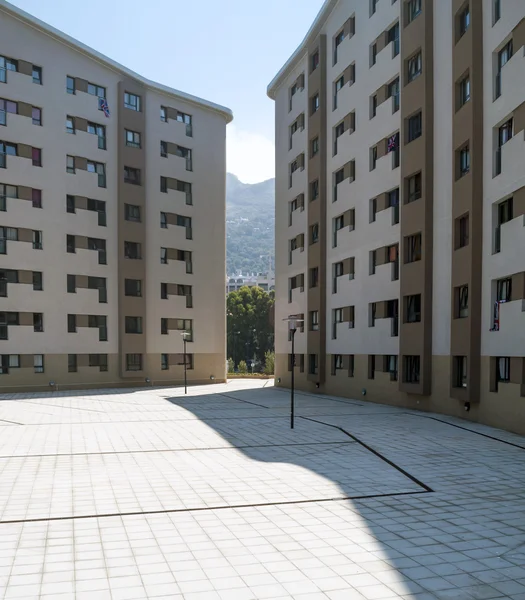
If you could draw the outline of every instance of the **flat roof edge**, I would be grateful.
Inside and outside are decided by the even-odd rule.
[[[218,113],[225,118],[227,124],[233,120],[233,113],[229,108],[150,80],[142,76],[59,30],[8,2],[4,0],[0,0],[0,12],[4,12],[17,20],[21,21],[64,44],[86,55],[107,67],[140,82],[147,88],[152,89],[198,106]]]

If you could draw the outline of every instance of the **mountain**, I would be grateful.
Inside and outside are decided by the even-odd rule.
[[[268,272],[269,256],[272,256],[272,270],[274,266],[275,193],[274,188],[275,180],[271,179],[257,184],[244,184],[235,175],[228,173],[226,182],[227,256],[227,275],[234,274],[240,271],[247,273]]]

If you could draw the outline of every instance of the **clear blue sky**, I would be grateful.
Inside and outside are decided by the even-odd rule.
[[[266,86],[301,41],[323,3],[323,0],[151,0],[108,0],[104,2],[80,0],[10,0],[17,6],[146,77],[159,82],[227,106],[234,111],[234,123],[228,127],[228,169],[245,182],[260,181],[273,176],[273,142],[274,136],[273,103],[266,95]]]

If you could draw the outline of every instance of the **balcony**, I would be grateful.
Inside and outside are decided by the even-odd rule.
[[[499,305],[499,331],[488,331],[486,353],[492,356],[523,356],[523,340],[525,337],[525,304],[523,300],[518,300],[511,302],[503,303]],[[491,311],[490,320],[487,329],[493,328],[493,317]]]
[[[499,191],[500,195],[510,186],[517,187],[516,182],[525,182],[525,174],[524,169],[525,163],[523,158],[525,155],[525,136],[523,130],[515,135],[495,152],[495,173],[499,167],[499,174],[496,175],[493,183],[496,187],[492,189]]]
[[[525,71],[524,48],[519,48],[502,69],[499,77],[495,76],[494,86],[497,93],[497,86],[500,86],[501,95],[498,98],[495,92],[493,106],[487,109],[494,111],[491,121],[495,123],[503,120],[507,115],[511,114],[516,107],[525,96]]]

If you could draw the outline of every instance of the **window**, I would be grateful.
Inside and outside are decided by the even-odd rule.
[[[140,243],[125,241],[124,244],[124,252],[125,258],[132,259],[142,259],[141,252],[141,245]]]
[[[421,321],[421,294],[405,296],[405,323],[413,323]]]
[[[42,125],[41,113],[42,113],[41,109],[36,107],[32,107],[32,124],[40,126]]]
[[[421,74],[422,70],[422,55],[420,50],[418,53],[408,60],[407,65],[407,78],[409,83],[416,79]]]
[[[141,207],[136,205],[124,204],[125,214],[125,220],[133,222],[141,222]]]
[[[126,371],[142,371],[142,354],[126,354]]]
[[[376,64],[377,58],[377,43],[373,43],[370,47],[370,67]]]
[[[43,237],[42,235],[42,231],[37,230],[33,230],[32,233],[32,245],[33,249],[42,249],[42,241]]]
[[[126,316],[125,319],[125,332],[128,334],[142,334],[142,317]]]
[[[76,275],[71,274],[67,274],[67,292],[70,293],[76,293]]]
[[[77,355],[75,354],[68,354],[68,372],[77,372]]]
[[[42,291],[43,289],[43,277],[42,272],[33,271],[32,277],[33,283],[33,290],[36,291]]]
[[[162,106],[160,108],[160,120],[163,122],[168,122],[167,111],[166,107]]]
[[[319,138],[317,137],[311,141],[311,157],[314,157],[319,151]]]
[[[343,364],[344,364],[343,355],[337,354],[338,355],[333,355],[333,373],[335,376],[336,372],[336,371],[344,369]]]
[[[32,77],[33,83],[37,84],[42,85],[42,68],[37,66],[33,65],[32,70]]]
[[[311,71],[313,72],[319,66],[319,62],[320,58],[319,55],[319,51],[315,51],[313,55],[311,57]]]
[[[470,170],[470,153],[469,146],[467,145],[459,151],[458,156],[459,154],[459,178],[460,178],[468,174]]]
[[[106,89],[103,87],[92,83],[88,83],[87,89],[87,93],[91,95],[97,96],[99,98],[106,98]]]
[[[468,29],[470,25],[470,17],[469,6],[467,5],[465,9],[461,13],[459,16],[459,35],[460,37],[464,35]]]
[[[167,178],[161,176],[160,181],[160,191],[163,193],[167,193]]]
[[[310,183],[310,202],[316,200],[319,196],[319,180],[314,180],[314,181]]]
[[[457,318],[467,318],[469,315],[468,289],[467,284],[456,288],[456,292]]]
[[[318,372],[318,355],[316,354],[310,354],[309,357],[309,374],[317,374]]]
[[[413,116],[408,119],[408,129],[407,134],[408,142],[413,141],[418,138],[422,136],[422,113],[420,112]]]
[[[422,192],[422,177],[420,172],[406,179],[407,199],[407,204],[421,198]]]
[[[168,142],[162,141],[160,143],[160,153],[161,157],[166,157],[168,156],[167,143]]]
[[[126,146],[136,148],[141,148],[141,133],[129,130],[125,130],[125,140]]]
[[[320,99],[319,94],[315,94],[311,99],[311,114],[313,114],[318,111],[318,110],[320,106]]]
[[[406,7],[407,13],[406,11],[407,19],[406,18],[407,24],[411,23],[421,12],[421,8],[422,0],[409,0]]]
[[[41,153],[42,153],[41,149],[36,148],[32,148],[32,165],[35,166],[40,167],[42,166]]]
[[[318,267],[314,267],[309,270],[310,275],[309,280],[309,284],[310,288],[314,288],[318,286],[319,282],[319,269]]]
[[[74,314],[68,314],[67,317],[68,332],[73,333],[77,332],[76,323],[76,315]]]
[[[68,213],[74,213],[76,212],[75,203],[75,196],[71,195],[67,195],[66,198],[66,209]]]
[[[392,114],[398,111],[400,107],[400,100],[399,81],[399,77],[398,77],[388,85],[387,95],[392,98]]]
[[[498,143],[499,147],[503,146],[506,143],[512,138],[513,134],[513,120],[512,118],[499,127],[498,134]]]
[[[169,362],[168,358],[169,358],[168,354],[163,353],[162,355],[161,353],[161,370],[168,370],[169,368]]]
[[[392,56],[395,57],[399,54],[400,49],[399,36],[399,23],[397,23],[389,29],[387,35],[388,43],[392,43]]]
[[[467,388],[467,356],[455,356],[453,360],[454,360],[453,370],[454,376],[453,387],[460,388]]]
[[[513,41],[512,39],[498,52],[497,63],[497,68],[495,86],[495,97],[498,98],[501,94],[501,75],[503,67],[504,67],[513,55]]]
[[[500,0],[493,0],[493,26],[501,17],[501,4]]]
[[[512,278],[506,278],[497,281],[496,290],[496,298],[498,302],[507,302],[511,301],[512,295]]]
[[[370,109],[370,117],[371,119],[375,117],[377,113],[378,100],[377,95],[378,94],[374,94],[370,99],[371,104]]]
[[[377,7],[377,1],[379,0],[370,0],[370,17],[374,14],[376,13]]]
[[[368,326],[371,327],[375,327],[376,314],[377,310],[377,303],[373,302],[374,303],[369,303],[369,321]]]
[[[129,167],[124,166],[124,182],[136,185],[141,185],[141,173],[140,169]]]
[[[496,359],[496,383],[510,383],[510,357],[500,357]]]
[[[375,379],[375,372],[376,368],[375,363],[375,355],[368,355],[368,379],[372,380]]]
[[[43,326],[43,314],[41,313],[33,313],[33,322],[34,332],[42,332],[44,331]]]
[[[38,189],[33,188],[32,191],[32,207],[38,208],[42,208],[42,191]]]
[[[404,357],[404,381],[407,383],[419,383],[420,379],[420,356],[416,355],[408,355]]]
[[[161,283],[161,299],[168,299],[168,288],[167,283]]]
[[[168,335],[168,319],[166,318],[161,318],[161,334],[164,335]]]
[[[141,112],[141,100],[140,96],[125,92],[124,95],[124,104],[125,108],[136,111]]]
[[[167,248],[160,247],[160,260],[161,264],[168,264],[167,249]]]
[[[309,327],[310,331],[318,331],[319,329],[319,312],[317,311],[310,311],[309,316]]]
[[[68,94],[76,94],[75,78],[71,77],[72,76],[67,76],[66,81],[66,90]]]
[[[76,251],[75,235],[67,235],[66,238],[66,242],[67,252],[70,253],[75,253]]]
[[[397,381],[398,377],[398,355],[385,355],[385,369],[390,375],[390,381]]]
[[[469,215],[464,216],[459,218],[458,225],[458,240],[457,247],[460,248],[467,246],[469,243]]]
[[[75,157],[73,156],[68,155],[67,158],[66,171],[71,174],[75,174]]]
[[[44,373],[44,355],[40,354],[35,354],[34,357],[34,372],[37,373]]]
[[[410,263],[415,262],[421,260],[422,248],[422,236],[421,233],[419,233],[405,237],[405,263]]]
[[[459,84],[459,107],[460,107],[467,103],[470,99],[470,79],[468,75],[462,79]]]
[[[319,240],[319,224],[315,224],[310,227],[310,244],[314,244],[318,242]]]
[[[498,204],[498,224],[499,226],[512,220],[513,218],[513,199],[512,197]]]
[[[379,147],[375,146],[371,148],[370,149],[370,171],[374,170],[376,169],[378,152],[378,148]]]

